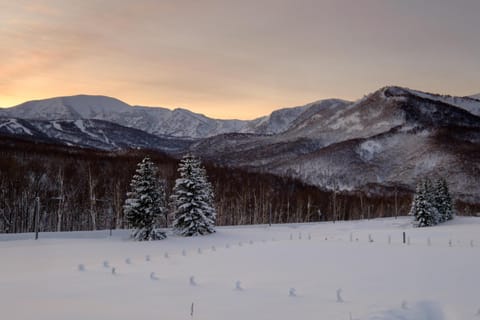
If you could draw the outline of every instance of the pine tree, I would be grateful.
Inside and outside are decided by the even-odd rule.
[[[421,192],[421,187],[422,185],[419,181],[416,186],[416,189],[413,198],[411,206],[409,213],[409,215],[414,216],[416,221],[417,212],[417,208],[419,201],[419,196]]]
[[[443,186],[442,179],[438,179],[435,181],[434,190],[434,205],[438,212],[438,222],[441,223],[445,221],[446,221],[446,207],[444,206],[444,202],[443,197],[444,199],[443,190]]]
[[[453,203],[452,199],[446,179],[442,178],[440,179],[439,180],[439,185],[438,189],[440,205],[442,207],[443,221],[452,220],[454,216]]]
[[[146,156],[137,166],[136,172],[133,177],[130,184],[131,191],[127,193],[127,198],[123,207],[125,216],[130,226],[134,228],[132,232],[132,238],[138,241],[153,240],[160,240],[166,238],[166,234],[158,228],[158,219],[166,214],[165,197],[165,193],[164,188],[156,176],[157,169],[153,162]]]
[[[453,219],[454,214],[451,195],[449,191],[448,184],[444,178],[441,178],[436,181],[434,186],[429,179],[424,179],[418,184],[411,207],[410,214],[414,216],[418,226],[421,227],[430,226]]]
[[[214,228],[216,216],[216,212],[213,206],[213,190],[211,184],[208,182],[205,170],[198,159],[190,155],[185,155],[180,162],[178,170],[180,176],[176,181],[171,198],[173,202],[175,219],[173,225],[175,232],[183,236],[194,236],[207,234],[215,232]]]
[[[412,204],[410,214],[414,216],[416,222],[418,227],[424,227],[431,226],[435,224],[437,219],[436,215],[436,210],[432,204],[432,195],[430,189],[431,189],[430,184],[427,179],[424,179],[418,183]]]
[[[442,222],[441,211],[440,204],[439,206],[438,199],[438,194],[434,184],[432,182],[429,178],[425,178],[424,181],[424,188],[425,196],[430,205],[432,224],[433,225],[435,225],[441,222]]]

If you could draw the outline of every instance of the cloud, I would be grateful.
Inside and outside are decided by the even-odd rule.
[[[57,95],[94,92],[122,97],[127,95],[130,102],[140,104],[180,105],[193,108],[215,107],[223,112],[226,105],[238,107],[259,105],[275,107],[298,104],[327,97],[356,98],[385,84],[402,84],[420,89],[462,94],[478,91],[480,43],[474,41],[480,22],[476,15],[480,6],[478,1],[460,0],[462,5],[444,0],[406,1],[365,0],[361,2],[350,0],[273,0],[258,1],[208,0],[203,1],[105,0],[72,1],[56,0],[18,0],[14,2],[3,1],[0,11],[0,96],[24,93],[24,101],[35,95]]]
[[[96,48],[101,42],[101,36],[91,30],[76,28],[68,24],[64,24],[57,19],[47,19],[60,14],[58,10],[45,6],[28,4],[22,13],[0,22],[0,41],[3,45],[0,51],[0,75],[0,94],[4,94],[18,85],[22,86],[23,80],[43,74],[47,76],[52,71],[60,69],[64,66],[74,63],[79,60],[94,54]],[[41,13],[40,17],[28,15]]]

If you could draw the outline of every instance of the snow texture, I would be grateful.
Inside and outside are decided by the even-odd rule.
[[[17,119],[8,119],[4,122],[0,124],[0,129],[7,130],[12,133],[18,134],[22,134],[33,135],[33,133],[27,128],[21,124],[19,123]]]
[[[114,320],[147,319],[190,319],[191,303],[195,304],[194,319],[225,320],[350,319],[363,320],[478,320],[478,282],[474,280],[479,267],[480,218],[459,218],[431,228],[413,228],[409,216],[366,221],[260,226],[218,227],[216,233],[208,237],[187,238],[170,235],[166,240],[154,242],[136,242],[129,240],[129,231],[115,230],[111,238],[107,231],[50,233],[40,233],[40,239],[35,242],[33,234],[0,234],[0,250],[2,257],[0,268],[0,307],[3,319],[12,320],[76,320],[93,319]],[[312,235],[311,240],[288,239],[292,232]],[[181,256],[182,248],[194,252],[200,245],[205,254]],[[101,264],[106,259],[118,268],[115,276]],[[247,242],[251,239],[255,245],[225,247],[226,243]],[[232,288],[238,278],[247,284],[242,291]],[[412,242],[409,246],[401,244],[402,232],[406,232]],[[199,279],[196,287],[188,285],[191,274]],[[343,303],[337,303],[336,291],[342,287]],[[128,265],[122,263],[128,255],[137,263]],[[289,288],[296,288],[296,297],[288,297]],[[149,253],[153,260],[147,263],[143,258]],[[374,244],[367,241],[369,233],[375,240]],[[162,256],[165,251],[171,252],[168,260]],[[350,233],[359,241],[349,242]],[[79,263],[84,265],[84,271],[78,272]],[[432,246],[427,246],[427,238],[431,238]],[[388,235],[393,243],[388,245]],[[215,252],[208,249],[215,245]],[[470,247],[472,239],[476,246]]]
[[[251,120],[225,120],[213,119],[201,114],[194,113],[188,110],[180,108],[172,110],[160,107],[131,106],[117,99],[104,96],[78,95],[76,96],[60,97],[26,102],[17,106],[0,110],[0,116],[33,120],[84,120],[91,119],[109,121],[124,126],[142,130],[154,135],[166,135],[176,137],[203,138],[233,132],[265,134],[276,134],[286,131],[301,114],[313,105],[319,104],[320,101],[302,106],[282,109],[274,111],[270,115]],[[83,131],[80,124],[79,128]]]

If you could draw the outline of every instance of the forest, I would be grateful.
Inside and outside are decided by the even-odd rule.
[[[34,232],[36,220],[40,231],[68,231],[127,228],[123,214],[123,206],[129,185],[137,164],[146,154],[152,159],[158,168],[159,179],[163,180],[168,198],[177,177],[178,159],[154,150],[129,150],[110,152],[64,146],[46,143],[37,143],[13,138],[1,138],[0,148],[0,233]],[[331,221],[404,215],[408,213],[412,198],[412,191],[402,186],[387,188],[373,185],[366,191],[346,192],[322,190],[293,179],[233,168],[222,167],[211,163],[204,163],[209,179],[214,189],[218,225],[231,225]],[[476,208],[457,202],[457,206],[468,212],[475,212]],[[169,227],[173,217],[169,216],[165,223]]]

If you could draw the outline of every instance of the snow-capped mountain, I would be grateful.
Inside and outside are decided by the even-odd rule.
[[[51,98],[43,100],[30,101],[11,108],[0,110],[0,117],[15,118],[34,120],[88,120],[92,119],[112,122],[120,125],[145,131],[151,134],[187,138],[204,138],[220,134],[236,132],[264,134],[276,134],[287,130],[291,123],[310,105],[278,110],[267,116],[248,121],[240,120],[224,120],[214,119],[181,108],[172,110],[159,107],[153,107],[131,106],[117,99],[104,96],[77,95],[77,96]]]
[[[113,114],[124,113],[130,110],[129,105],[117,99],[103,96],[78,95],[77,96],[50,98],[50,99],[30,101],[26,102],[14,107],[1,110],[1,115],[9,117],[36,120],[65,120],[94,119],[107,120]]]
[[[306,145],[316,148],[326,147],[333,144],[354,139],[364,139],[378,135],[400,127],[409,128],[408,126],[446,126],[451,125],[478,126],[478,118],[474,115],[480,111],[480,101],[473,105],[474,99],[468,99],[468,104],[451,105],[439,100],[437,95],[432,95],[431,99],[427,99],[427,94],[418,95],[416,91],[395,87],[385,87],[353,103],[347,103],[343,101],[327,100],[311,106],[306,112],[308,116],[299,116],[297,120],[292,122],[291,128],[284,132],[273,136],[237,135],[218,136],[202,140],[193,145],[192,148],[210,157],[223,153],[228,154],[243,154],[247,151],[258,154],[252,150],[260,149],[264,150],[268,146],[282,146],[283,153],[289,143],[294,150],[298,144],[302,153],[307,153],[311,151]],[[231,155],[234,162],[242,161],[242,157]],[[257,161],[264,162],[261,158],[254,156]],[[255,159],[248,159],[249,164]],[[210,154],[209,147],[213,148]]]
[[[278,110],[267,116],[248,121],[214,119],[182,109],[169,110],[164,108],[133,107],[116,99],[100,96],[77,96],[34,101],[0,111],[0,134],[78,146],[112,150],[126,148],[148,148],[178,154],[188,150],[218,164],[245,168],[298,178],[307,183],[330,189],[359,190],[373,184],[388,186],[401,185],[413,189],[418,177],[442,175],[448,178],[455,194],[465,200],[480,204],[480,101],[473,97],[456,97],[426,93],[401,87],[389,86],[376,91],[355,102],[333,99],[319,101],[303,106]]]
[[[394,185],[400,184],[413,188],[418,178],[427,175],[443,175],[451,180],[453,191],[464,199],[480,202],[480,186],[477,182],[480,178],[480,102],[473,99],[433,95],[398,87],[385,87],[353,103],[320,107],[303,120],[297,122],[288,130],[275,136],[235,135],[218,136],[202,140],[192,145],[191,150],[206,158],[232,166],[246,167],[256,170],[291,176],[321,187],[354,190],[373,184]]]
[[[475,94],[468,97],[478,100],[480,100],[480,92],[479,94]]]
[[[193,141],[186,139],[154,135],[141,130],[125,127],[109,122],[101,120],[28,120],[16,118],[0,118],[0,135],[7,136],[14,136],[29,140],[53,143],[79,147],[85,147],[106,150],[116,150],[136,148],[155,149],[165,152],[174,153],[185,150]]]

